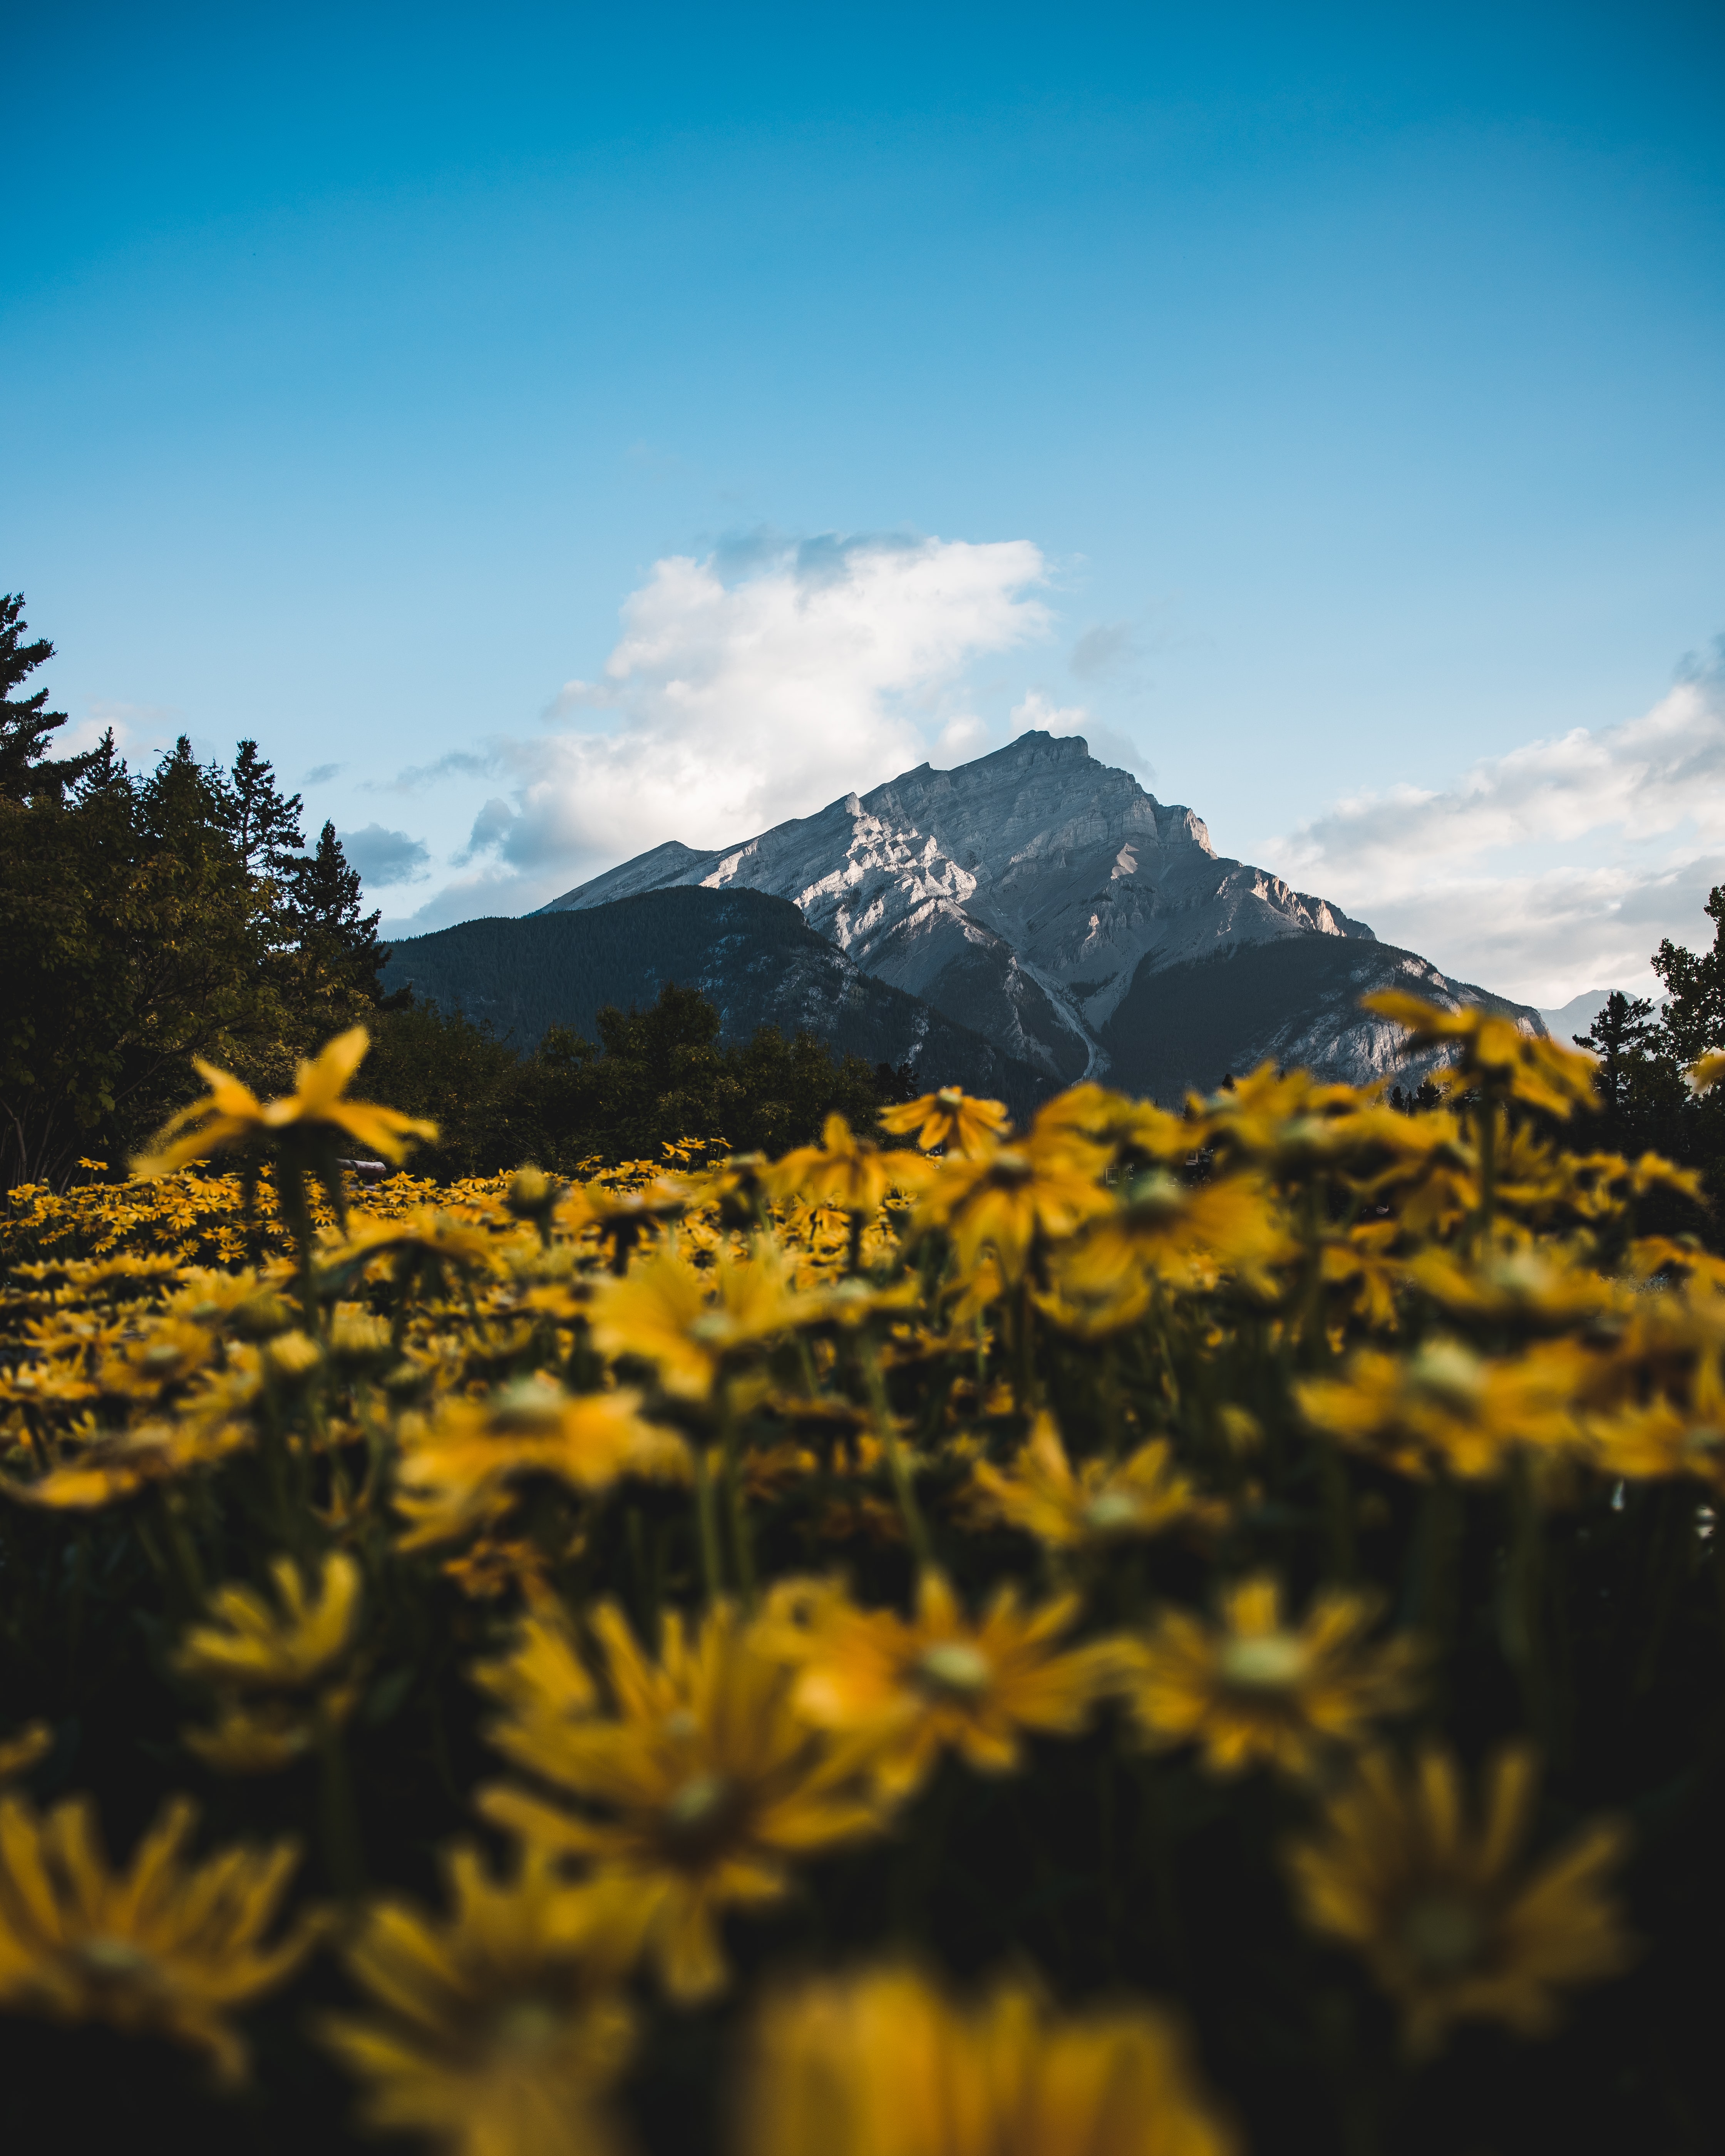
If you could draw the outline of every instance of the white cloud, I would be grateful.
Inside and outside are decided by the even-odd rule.
[[[862,791],[926,757],[958,762],[986,750],[999,731],[969,707],[965,669],[980,656],[1007,653],[1047,634],[1044,557],[1029,541],[979,543],[889,537],[779,544],[728,557],[662,559],[623,608],[623,632],[598,680],[567,684],[547,717],[572,728],[546,739],[494,742],[485,763],[505,788],[478,812],[465,860],[486,853],[522,880],[515,903],[524,905],[670,837],[696,846],[716,845],[816,809],[854,788]],[[461,887],[498,902],[494,877]]]
[[[405,832],[389,829],[374,822],[359,829],[339,834],[344,855],[350,865],[359,872],[367,889],[423,882],[429,873],[429,850],[424,843]]]
[[[1096,719],[1085,706],[1055,706],[1040,688],[1032,687],[1010,713],[1009,732],[1014,736],[1034,728],[1058,736],[1082,736],[1094,757],[1104,763],[1134,773],[1147,789],[1154,785],[1154,768],[1136,742],[1120,731]]]
[[[182,726],[178,707],[95,699],[88,705],[86,716],[69,725],[55,737],[51,755],[64,757],[95,748],[107,732],[113,732],[116,748],[122,757],[133,765],[152,763],[161,754],[171,749]]]
[[[1399,789],[1347,798],[1270,850],[1270,858],[1289,879],[1362,913],[1384,938],[1415,948],[1458,974],[1548,1007],[1594,987],[1648,987],[1648,957],[1662,937],[1693,946],[1712,935],[1701,908],[1711,885],[1725,880],[1725,670],[1687,677],[1644,716],[1599,730],[1579,729],[1479,762],[1447,790]]]

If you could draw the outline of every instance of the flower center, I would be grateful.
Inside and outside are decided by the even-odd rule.
[[[1486,1943],[1486,1931],[1477,1910],[1457,1897],[1440,1894],[1424,1897],[1413,1902],[1404,1913],[1399,1928],[1403,1944],[1425,1972],[1435,1977],[1457,1977],[1476,1964]]]
[[[916,1672],[930,1690],[963,1697],[973,1697],[987,1688],[992,1676],[991,1666],[983,1653],[972,1643],[955,1640],[938,1642],[926,1649],[919,1659]]]
[[[153,1973],[153,1964],[150,1958],[130,1941],[105,1935],[95,1935],[78,1942],[74,1950],[77,1958],[91,1975],[101,1979],[116,1980],[136,1979]]]
[[[1092,1498],[1085,1508],[1083,1516],[1086,1525],[1094,1532],[1102,1535],[1124,1531],[1137,1524],[1141,1516],[1137,1500],[1125,1491],[1103,1491]]]
[[[1134,1224],[1147,1226],[1158,1225],[1183,1209],[1186,1199],[1186,1192],[1178,1178],[1163,1170],[1153,1169],[1137,1178],[1127,1192],[1127,1207]]]
[[[1021,1186],[1032,1179],[1034,1171],[1032,1163],[1023,1153],[1008,1149],[997,1154],[991,1166],[991,1178],[996,1183],[1009,1187]]]
[[[531,1381],[504,1394],[494,1404],[489,1420],[492,1432],[499,1435],[549,1436],[556,1434],[562,1426],[561,1403],[544,1386]]]
[[[963,1097],[961,1089],[947,1087],[940,1089],[936,1096],[937,1104],[942,1108],[949,1111],[957,1111],[962,1104]]]
[[[710,1825],[727,1804],[732,1794],[730,1783],[722,1776],[705,1773],[692,1777],[675,1792],[665,1806],[666,1821],[679,1836],[694,1835]]]
[[[1263,1691],[1286,1690],[1303,1675],[1307,1663],[1307,1648],[1298,1635],[1279,1631],[1229,1640],[1221,1648],[1218,1662],[1224,1682],[1237,1689]]]
[[[691,1338],[705,1346],[720,1348],[730,1345],[735,1336],[735,1324],[729,1314],[721,1311],[708,1311],[696,1317],[686,1328]]]
[[[542,1999],[530,1998],[508,2002],[492,2019],[492,2032],[498,2048],[515,2051],[541,2051],[554,2040],[560,2028],[560,2017]]]
[[[1438,1342],[1426,1344],[1414,1358],[1409,1373],[1413,1387],[1441,1405],[1463,1413],[1475,1407],[1484,1390],[1484,1373],[1477,1358],[1457,1343]]]

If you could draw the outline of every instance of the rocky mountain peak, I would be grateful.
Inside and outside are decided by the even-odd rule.
[[[1052,1081],[1101,1075],[1113,1059],[1106,1034],[1129,993],[1140,1025],[1145,980],[1166,969],[1208,962],[1243,947],[1314,937],[1372,944],[1373,931],[1319,897],[1296,891],[1274,873],[1216,855],[1204,823],[1187,806],[1160,804],[1131,774],[1093,758],[1083,738],[1029,730],[1003,748],[948,771],[922,763],[865,793],[850,793],[809,817],[792,819],[734,845],[703,852],[670,841],[555,899],[543,911],[577,911],[674,885],[750,888],[792,900],[814,928],[865,972],[922,998]]]

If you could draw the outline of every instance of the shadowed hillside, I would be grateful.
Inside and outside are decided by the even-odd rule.
[[[593,1039],[601,1008],[649,1005],[668,981],[697,989],[719,1009],[724,1040],[741,1044],[765,1024],[789,1036],[805,1030],[839,1055],[855,1054],[871,1062],[909,1063],[918,1079],[1000,1098],[1021,1114],[1047,1091],[1034,1073],[913,996],[871,978],[809,928],[790,901],[746,889],[719,892],[694,886],[649,892],[583,911],[475,921],[394,945],[384,969],[385,984],[491,1026],[521,1050],[531,1050],[553,1024]]]

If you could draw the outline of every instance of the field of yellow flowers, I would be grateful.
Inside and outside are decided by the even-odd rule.
[[[1725,2139],[1719,2043],[1725,1588],[1714,1518],[1725,1462],[1725,1266],[1695,1237],[1641,1233],[1637,1208],[1700,1196],[1682,1171],[1589,1150],[1592,1065],[1490,1016],[1379,1003],[1457,1060],[1449,1101],[1427,1113],[1270,1068],[1177,1116],[1087,1084],[1012,1132],[998,1105],[941,1091],[777,1161],[680,1151],[584,1180],[357,1181],[344,1158],[403,1160],[424,1126],[350,1096],[365,1034],[333,1040],[287,1100],[262,1103],[221,1072],[127,1179],[13,1193],[0,1253],[0,2113],[13,2147],[341,2149],[378,2130],[468,2156],[1196,2156],[1713,2150]]]

